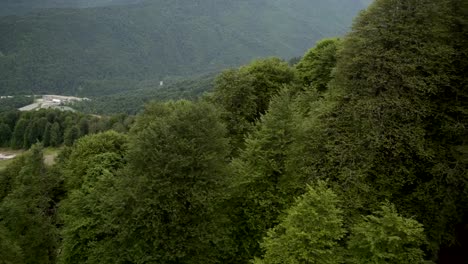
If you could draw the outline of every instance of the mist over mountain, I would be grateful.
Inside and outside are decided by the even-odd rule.
[[[0,17],[0,94],[21,93],[58,93],[88,95],[109,94],[134,88],[139,82],[152,80],[156,82],[169,76],[186,76],[220,70],[229,67],[240,65],[258,57],[277,56],[287,59],[302,54],[320,39],[344,34],[350,26],[352,19],[368,2],[360,0],[241,0],[237,1],[219,0],[179,0],[175,1],[161,0],[142,1],[134,0],[102,0],[98,1],[80,0],[75,1],[57,0],[31,1],[4,1],[0,5],[2,11],[7,7],[27,7],[33,11],[20,15]]]
[[[38,10],[38,9],[57,8],[84,8],[105,6],[133,4],[143,1],[141,0],[3,0],[0,4],[0,16],[11,15],[19,15]]]

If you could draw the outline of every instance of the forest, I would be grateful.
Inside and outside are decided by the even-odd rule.
[[[286,59],[299,55],[321,38],[343,34],[347,31],[353,17],[366,6],[367,0],[295,0],[293,4],[288,0],[244,0],[240,1],[222,0],[145,0],[141,1],[119,0],[115,1],[107,0],[2,0],[0,4],[0,14],[10,7],[14,8],[43,6],[48,7],[62,7],[77,4],[88,6],[91,1],[104,6],[88,8],[37,8],[26,14],[19,13],[13,16],[0,16],[0,93],[8,95],[37,94],[59,94],[83,97],[109,95],[126,91],[138,90],[142,83],[149,81],[159,82],[174,77],[185,77],[219,71],[228,67],[239,66],[253,59],[268,56],[278,56]],[[136,4],[122,5],[112,5],[119,2]]]
[[[83,113],[91,114],[108,115],[124,114],[135,115],[143,110],[145,104],[151,101],[164,101],[186,99],[193,100],[214,89],[214,80],[217,74],[215,73],[194,76],[189,78],[177,78],[165,81],[161,87],[159,82],[149,81],[140,84],[136,90],[125,91],[109,95],[97,96],[91,97],[91,100],[86,100],[69,104],[69,106]]]
[[[377,0],[355,18],[351,31],[343,37],[323,39],[305,53],[294,66],[278,58],[259,59],[240,67],[223,71],[215,79],[212,91],[192,100],[151,101],[135,117],[122,114],[112,118],[46,110],[32,113],[2,112],[0,126],[10,131],[10,137],[4,137],[3,144],[30,149],[0,172],[0,263],[16,264],[53,263],[213,263],[296,264],[309,263],[332,264],[391,264],[468,263],[468,94],[468,2],[457,0]],[[54,165],[43,164],[43,149],[52,142],[46,140],[46,130],[54,127],[58,127],[57,137],[66,138],[66,131],[76,130],[72,140],[53,141],[63,149]]]
[[[128,131],[134,120],[134,117],[121,114],[109,116],[96,116],[59,110],[43,109],[39,111],[29,112],[22,112],[15,110],[0,112],[0,147],[9,147],[15,149],[28,149],[36,143],[41,143],[45,147],[58,147],[62,145],[71,146],[79,138],[86,135],[112,130],[124,133]]]

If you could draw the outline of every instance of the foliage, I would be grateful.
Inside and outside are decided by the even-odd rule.
[[[266,252],[262,260],[257,259],[255,263],[275,264],[288,263],[294,264],[305,263],[317,263],[334,264],[343,263],[343,250],[338,242],[345,236],[345,230],[343,227],[343,213],[339,206],[339,200],[337,196],[331,189],[327,188],[325,182],[320,182],[314,187],[308,187],[306,193],[298,200],[294,206],[287,210],[287,215],[278,226],[269,231],[262,245]]]
[[[47,110],[32,112],[7,111],[0,113],[0,140],[17,148],[26,148],[39,141],[55,146],[68,142],[52,167],[44,165],[40,147],[33,145],[30,152],[13,160],[0,174],[0,258],[3,262],[22,263],[224,263],[402,263],[421,263],[425,258],[444,264],[443,251],[467,246],[461,230],[467,226],[468,99],[466,93],[468,4],[455,0],[377,0],[357,18],[350,34],[339,40],[324,40],[306,54],[294,68],[276,58],[255,61],[248,65],[223,72],[216,80],[214,92],[199,101],[152,102],[135,118],[122,114],[101,117]],[[208,77],[184,82],[188,86],[186,95],[194,94],[213,79]],[[138,100],[154,94],[151,89],[160,78],[151,78]],[[284,10],[303,5],[305,0],[288,1]],[[217,4],[199,14],[218,14]],[[114,72],[110,71],[100,79],[111,84]],[[197,1],[192,1],[179,9],[180,14],[191,8]],[[121,10],[113,6],[101,14],[106,19],[106,12]],[[154,3],[143,2],[150,14]],[[141,80],[145,79],[146,65],[142,64]],[[253,10],[260,10],[266,3],[258,2]],[[181,2],[165,6],[167,12]],[[277,0],[267,4],[278,5],[284,0]],[[132,109],[133,101],[121,109]],[[15,45],[0,41],[0,46]],[[82,12],[94,13],[94,8]],[[71,17],[77,10],[69,10]]]
[[[215,89],[209,100],[221,108],[223,121],[225,122],[234,147],[241,148],[243,144],[245,135],[252,131],[255,123],[268,109],[271,98],[279,92],[284,85],[292,83],[295,79],[295,73],[286,63],[276,58],[254,61],[249,65],[236,69],[225,71],[216,79]]]
[[[48,173],[44,166],[41,146],[33,146],[29,153],[24,156],[19,162],[23,164],[15,164],[13,168],[19,165],[21,169],[15,178],[10,178],[10,189],[7,195],[0,202],[0,228],[4,227],[2,234],[8,240],[8,233],[12,234],[11,238],[11,243],[4,253],[12,255],[20,257],[11,263],[21,263],[21,255],[26,263],[55,263],[56,251],[59,241],[55,224],[55,219],[56,199],[55,195],[60,187],[59,179]],[[12,168],[9,166],[6,173]]]
[[[456,150],[465,146],[467,121],[466,108],[466,95],[458,82],[461,73],[454,69],[456,35],[451,27],[453,19],[450,8],[455,1],[410,1],[382,0],[376,2],[357,19],[352,32],[344,41],[333,85],[340,93],[339,103],[333,111],[339,115],[328,115],[327,130],[330,134],[328,166],[333,170],[338,169],[336,180],[348,194],[365,197],[360,204],[353,200],[357,208],[373,208],[379,200],[388,199],[401,208],[404,215],[416,215],[416,219],[429,228],[426,230],[435,251],[440,244],[454,242],[454,224],[459,223],[466,217],[466,193],[467,187],[466,168]],[[353,182],[356,188],[349,188],[349,182]]]
[[[340,41],[339,39],[325,39],[318,42],[314,48],[310,49],[295,67],[297,69],[299,78],[300,78],[305,86],[311,85],[315,89],[322,91],[326,90],[328,85],[332,78],[332,72],[336,64],[336,56]]]
[[[0,147],[2,147],[9,146],[10,142],[11,135],[11,131],[10,127],[6,124],[2,123],[0,123]]]
[[[38,142],[43,143],[45,147],[51,146],[57,147],[63,144],[71,146],[75,140],[88,134],[92,134],[112,129],[122,132],[128,131],[133,121],[133,117],[125,115],[117,115],[104,117],[100,117],[71,112],[65,112],[47,109],[33,112],[19,112],[15,111],[0,113],[0,145],[9,146],[16,149],[24,148],[26,149]]]
[[[18,246],[10,232],[0,224],[0,263],[3,264],[17,264],[24,263],[21,248]]]
[[[78,140],[72,148],[67,161],[64,165],[64,173],[66,177],[67,189],[71,190],[80,188],[84,182],[93,182],[96,180],[88,177],[95,177],[91,174],[90,176],[86,173],[94,173],[94,167],[105,166],[108,170],[112,170],[116,171],[124,162],[124,155],[127,150],[127,140],[126,136],[113,131],[107,131],[107,132],[86,136]],[[114,156],[117,160],[112,160]]]
[[[357,263],[361,264],[374,263],[402,264],[419,263],[424,263],[424,253],[421,248],[425,243],[424,230],[421,224],[412,219],[404,218],[397,214],[395,207],[390,204],[384,204],[380,210],[369,216],[364,217],[361,222],[357,223],[352,229],[348,244],[349,263]]]
[[[109,212],[114,206],[112,198],[121,195],[116,192],[116,174],[125,164],[124,156],[127,150],[127,136],[111,131],[99,134],[87,136],[79,139],[71,149],[63,169],[65,176],[65,181],[68,192],[68,197],[62,201],[60,208],[60,215],[64,225],[62,232],[63,240],[59,257],[59,263],[102,263],[103,259],[92,259],[100,253],[96,252],[97,244],[106,237],[111,235],[113,219],[109,219]]]
[[[464,151],[466,143],[466,103],[463,85],[458,80],[463,79],[461,73],[452,66],[460,60],[454,56],[458,41],[451,25],[451,16],[448,2],[416,1],[378,1],[357,19],[352,32],[343,40],[342,47],[338,54],[338,63],[328,90],[321,94],[308,91],[300,92],[298,102],[297,128],[293,134],[291,151],[286,160],[286,171],[291,174],[306,177],[327,179],[339,195],[343,196],[343,206],[349,213],[348,225],[352,225],[358,220],[356,216],[376,209],[382,200],[389,200],[399,207],[403,216],[413,216],[427,228],[425,232],[430,242],[431,253],[435,255],[441,244],[455,243],[454,228],[457,223],[464,223],[466,215],[466,163]]]
[[[295,197],[301,193],[305,184],[304,180],[291,177],[286,172],[284,163],[291,141],[293,126],[293,111],[291,107],[292,97],[289,90],[283,90],[273,97],[269,110],[256,125],[256,129],[247,137],[245,149],[239,153],[239,157],[233,160],[232,165],[235,177],[233,181],[233,193],[229,203],[230,212],[236,224],[235,232],[241,251],[236,254],[250,259],[261,254],[258,242],[265,236],[267,230],[275,226],[278,222],[278,216],[293,203]]]
[[[66,146],[70,146],[73,145],[74,141],[79,138],[79,128],[76,126],[72,126],[68,128],[67,128],[64,133],[64,143]]]
[[[219,228],[222,218],[216,211],[218,201],[222,196],[225,185],[228,148],[225,131],[214,108],[206,103],[192,103],[185,101],[164,104],[150,104],[138,119],[132,131],[128,160],[130,177],[126,178],[124,187],[130,195],[128,203],[132,205],[131,211],[122,217],[122,229],[118,239],[120,249],[125,249],[120,255],[121,259],[133,262],[147,261],[161,263],[214,263],[222,257],[220,245],[224,240]]]

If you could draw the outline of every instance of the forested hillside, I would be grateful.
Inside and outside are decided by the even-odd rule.
[[[0,16],[13,15],[22,15],[34,11],[41,9],[52,8],[83,8],[105,6],[120,5],[131,4],[135,4],[143,0],[4,0],[0,2]]]
[[[73,95],[104,95],[134,89],[141,81],[152,80],[158,81],[170,76],[186,76],[214,71],[246,63],[254,58],[269,56],[278,56],[287,59],[301,54],[318,40],[324,37],[340,35],[347,31],[352,19],[365,5],[359,0],[345,1],[341,0],[289,1],[246,0],[242,1],[216,0],[192,1],[147,0],[138,4],[79,9],[44,9],[20,16],[0,17],[0,94],[58,93]]]
[[[216,73],[186,78],[180,78],[180,80],[174,80],[166,82],[162,87],[158,82],[151,81],[147,82],[142,82],[138,84],[137,89],[129,91],[125,91],[110,95],[93,97],[89,100],[84,100],[80,102],[76,102],[69,105],[74,109],[83,113],[103,115],[120,114],[126,114],[135,115],[143,110],[145,104],[151,101],[162,101],[186,99],[194,100],[213,90]]]
[[[356,18],[350,33],[339,38],[323,39],[305,53],[294,67],[279,58],[258,59],[243,66],[224,71],[216,77],[213,91],[199,99],[148,103],[135,119],[119,115],[123,128],[115,131],[94,130],[64,147],[55,165],[46,165],[43,161],[44,139],[37,137],[30,150],[0,171],[0,261],[13,264],[34,263],[152,263],[173,264],[226,263],[283,264],[287,263],[354,264],[466,264],[468,260],[468,69],[468,2],[453,0],[377,0]],[[70,114],[39,112],[20,116],[12,112],[3,116],[4,127],[13,128],[12,120],[28,119],[33,131],[52,116],[60,128],[64,122],[74,125],[81,118],[86,122],[104,119]],[[23,134],[25,141],[32,132]]]

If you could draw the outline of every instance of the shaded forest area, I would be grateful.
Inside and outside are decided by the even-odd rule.
[[[247,65],[221,73],[216,79],[213,92],[199,99],[148,103],[126,133],[111,131],[84,136],[63,151],[54,166],[44,166],[40,144],[33,145],[30,151],[16,160],[0,173],[0,259],[5,263],[243,263],[269,264],[292,263],[385,263],[398,264],[431,263],[466,263],[468,248],[466,231],[468,227],[468,78],[468,2],[456,0],[378,0],[356,18],[351,32],[341,39],[323,39],[294,66],[276,58],[257,60]]]

